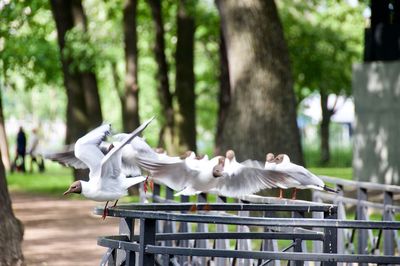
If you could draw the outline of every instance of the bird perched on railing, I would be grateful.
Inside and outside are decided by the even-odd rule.
[[[116,201],[114,207],[120,198],[128,194],[128,188],[138,183],[143,182],[146,178],[141,175],[129,178],[126,175],[122,170],[123,159],[122,155],[124,148],[134,140],[136,136],[142,132],[153,119],[152,117],[131,133],[120,136],[120,141],[114,143],[109,147],[108,151],[105,155],[100,148],[100,145],[110,133],[111,129],[111,124],[105,124],[98,127],[77,140],[74,147],[74,154],[75,158],[68,156],[59,157],[55,154],[46,157],[73,166],[81,168],[89,168],[89,181],[85,181],[79,180],[72,183],[67,191],[64,192],[64,195],[75,193],[81,194],[89,199],[97,201],[107,201],[104,209],[103,220],[107,213],[107,206],[109,201]],[[128,167],[132,168],[132,162]],[[126,156],[124,159],[127,160]]]
[[[277,171],[283,172],[290,176],[291,178],[287,184],[287,188],[293,188],[292,199],[296,199],[296,195],[297,189],[307,189],[309,188],[324,191],[333,192],[337,193],[337,191],[331,188],[327,187],[323,181],[318,177],[302,166],[295,164],[291,162],[289,156],[285,154],[278,154],[271,163],[271,167]],[[282,195],[280,192],[280,198]],[[275,163],[275,165],[272,164]]]
[[[234,152],[231,150],[226,153],[227,157],[219,156],[210,159],[204,158],[200,160],[193,155],[181,160],[164,158],[150,158],[138,157],[137,160],[140,167],[148,171],[153,179],[158,182],[166,185],[174,190],[179,191],[176,195],[191,195],[198,194],[202,192],[214,192],[226,196],[241,196],[257,192],[262,189],[277,187],[281,184],[285,184],[291,177],[280,172],[271,170],[263,169],[258,166],[248,166],[238,163],[234,156]]]

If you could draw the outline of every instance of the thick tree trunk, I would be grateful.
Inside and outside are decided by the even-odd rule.
[[[73,143],[87,132],[89,127],[89,119],[87,114],[85,97],[85,93],[81,86],[82,82],[80,74],[70,70],[72,59],[66,57],[63,53],[65,46],[65,36],[68,30],[72,29],[74,25],[74,21],[72,13],[72,5],[70,1],[55,0],[51,0],[52,10],[56,25],[60,50],[60,55],[64,80],[68,102],[67,103],[67,128],[66,143]],[[74,170],[74,175],[75,179],[81,179],[86,176],[86,172]]]
[[[9,149],[6,132],[5,127],[5,119],[3,114],[2,95],[2,89],[0,89],[0,152],[2,156],[0,158],[2,161],[4,165],[6,170],[10,170],[10,160]]]
[[[136,16],[137,16],[137,0],[126,0],[124,7],[123,14],[124,39],[125,45],[125,60],[126,64],[125,87],[125,92],[124,99],[122,102],[122,113],[123,127],[125,132],[131,132],[140,125],[139,116],[139,91],[137,75],[137,59],[138,61]]]
[[[330,160],[330,146],[329,142],[330,138],[330,120],[332,116],[334,113],[334,109],[329,109],[328,106],[328,95],[322,91],[321,89],[320,94],[321,99],[320,99],[322,114],[322,118],[320,126],[320,138],[321,144],[320,148],[321,156],[321,163],[323,164],[327,164]]]
[[[88,118],[89,127],[94,128],[100,125],[103,121],[101,107],[99,92],[95,71],[95,69],[90,69],[80,73],[82,85],[81,86],[84,92],[85,101]],[[87,18],[83,8],[81,0],[72,0],[72,15],[75,26],[81,27],[87,35]]]
[[[12,209],[10,196],[8,191],[6,179],[4,165],[0,159],[0,226],[0,265],[22,265],[24,260],[21,247],[22,242],[23,238],[23,231],[24,231],[22,223],[15,217]]]
[[[168,66],[165,54],[165,49],[164,32],[161,5],[161,0],[147,0],[151,8],[151,11],[156,32],[156,37],[154,49],[157,65],[158,63],[158,69],[157,78],[159,82],[158,94],[160,100],[165,121],[163,123],[162,128],[160,133],[159,146],[164,146],[169,153],[173,154],[177,152],[174,142],[175,135],[174,130],[174,113],[173,109],[172,96],[170,92],[168,76]]]
[[[177,18],[177,44],[175,57],[176,65],[176,87],[175,94],[177,98],[178,106],[178,110],[175,117],[177,132],[178,152],[183,153],[188,150],[196,151],[196,136],[195,89],[194,62],[194,45],[195,23],[194,18],[188,13],[187,0],[180,0],[179,3]]]
[[[219,55],[220,53],[220,75],[219,77],[220,87],[218,100],[219,104],[218,116],[217,129],[215,141],[215,152],[214,150],[215,155],[221,155],[224,151],[221,150],[221,146],[223,142],[222,135],[225,122],[228,114],[229,106],[231,102],[231,89],[229,79],[229,74],[228,61],[225,42],[222,31],[220,33]]]
[[[264,160],[266,152],[285,153],[289,155],[293,162],[303,164],[303,159],[300,141],[300,137],[296,122],[296,106],[288,52],[276,6],[273,0],[246,0],[240,1],[218,0],[216,2],[220,13],[222,27],[227,49],[229,67],[230,83],[232,90],[232,100],[223,130],[221,149],[236,149],[238,160],[251,159]]]

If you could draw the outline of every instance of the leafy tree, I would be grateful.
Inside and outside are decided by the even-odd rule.
[[[337,109],[336,103],[333,107],[328,106],[328,96],[331,94],[347,96],[351,94],[351,85],[352,63],[361,60],[363,33],[363,22],[362,12],[365,7],[361,2],[356,6],[351,6],[345,1],[341,2],[326,0],[324,1],[286,1],[282,2],[280,9],[291,58],[295,80],[297,97],[299,102],[313,92],[318,92],[321,97],[322,120],[320,125],[321,143],[321,162],[326,163],[330,160],[329,131],[330,119]]]

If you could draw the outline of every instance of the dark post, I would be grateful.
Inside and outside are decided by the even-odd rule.
[[[295,240],[294,238],[294,252],[302,252],[302,240],[300,238],[296,238]],[[296,219],[297,218],[305,218],[305,216],[304,212],[301,212],[295,211],[293,212],[292,213],[292,218]],[[304,265],[304,261],[294,261],[294,265],[297,266],[302,266]]]
[[[361,254],[367,254],[368,240],[368,231],[365,229],[360,229],[358,235],[358,253]],[[357,220],[366,220],[366,213],[365,206],[359,203],[357,206]],[[357,197],[359,202],[362,201],[366,201],[367,199],[367,190],[363,188],[358,188],[357,191]]]
[[[120,221],[119,230],[119,234],[122,235],[127,235],[129,239],[129,240],[133,242],[134,236],[134,232],[135,220],[132,218],[121,218]],[[118,250],[117,255],[116,263],[117,265],[121,265],[125,259],[125,265],[135,265],[135,252],[127,250],[125,250],[125,255],[123,250]]]
[[[139,248],[140,246],[139,255],[139,265],[144,266],[154,266],[155,264],[155,255],[153,254],[146,253],[146,249],[145,251],[147,245],[155,245],[156,224],[156,220],[152,219],[148,219],[142,218],[140,220],[140,239]]]
[[[383,243],[384,255],[394,255],[394,234],[393,230],[384,230],[383,233],[384,238],[383,239]],[[385,191],[384,194],[384,207],[383,220],[386,221],[393,221],[393,213],[392,209],[388,209],[387,206],[389,205],[393,205],[393,193],[391,192]]]
[[[178,256],[178,263],[181,265],[188,265],[189,263],[189,257],[185,256]],[[182,222],[180,223],[179,232],[181,233],[185,233],[189,232],[188,224],[186,222]],[[182,247],[189,247],[189,241],[187,240],[180,240],[179,242],[179,246]],[[181,201],[182,203],[189,202],[189,196],[186,196],[182,195],[181,197]],[[186,212],[181,212],[184,213]]]
[[[323,253],[337,254],[337,235],[338,229],[334,227],[328,227],[324,229]],[[336,206],[332,206],[329,211],[325,212],[324,213],[324,219],[337,219],[337,208]],[[323,265],[326,266],[335,266],[338,264],[335,262],[324,262]]]

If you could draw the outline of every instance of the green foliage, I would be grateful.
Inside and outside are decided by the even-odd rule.
[[[280,5],[280,12],[288,45],[292,63],[295,82],[295,87],[298,101],[300,101],[314,91],[324,90],[328,94],[330,93],[351,95],[351,82],[352,64],[361,60],[362,49],[363,45],[364,21],[362,14],[366,4],[360,3],[354,7],[344,1],[327,0],[321,1],[288,1],[279,1]]]
[[[313,148],[307,147],[303,150],[304,154],[304,158],[306,162],[306,166],[309,167],[323,167],[321,166],[330,167],[351,167],[352,165],[352,150],[349,148],[335,148],[331,150],[331,159],[329,163],[327,164],[322,165],[320,158],[320,152],[318,148]]]

